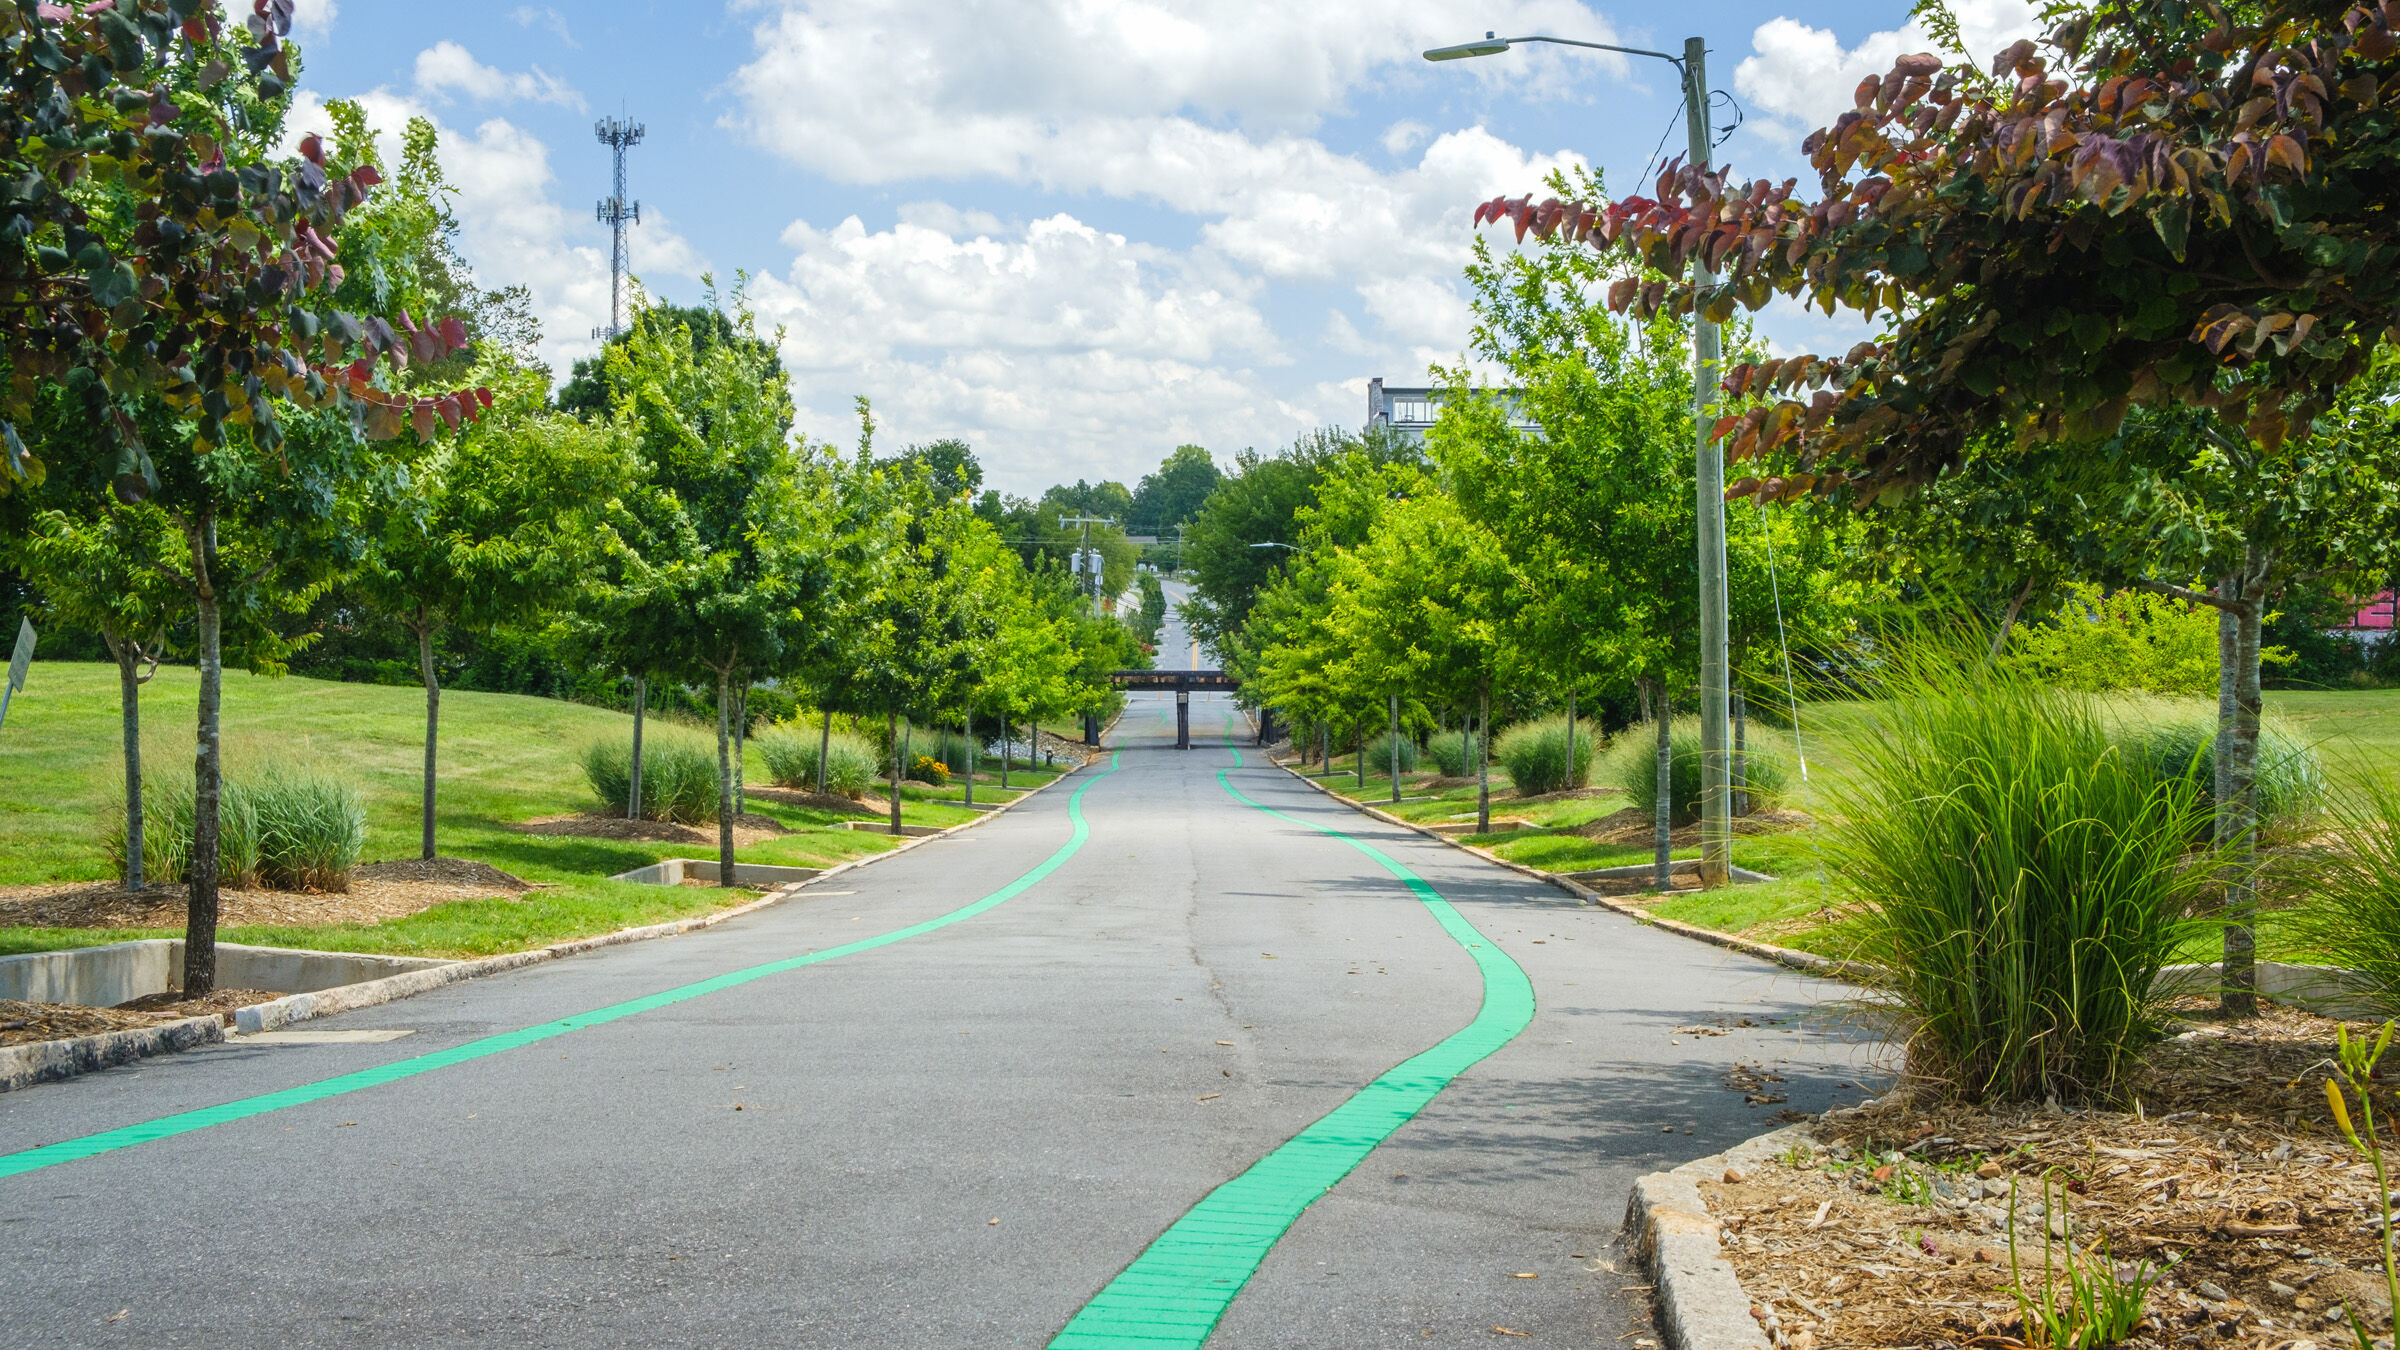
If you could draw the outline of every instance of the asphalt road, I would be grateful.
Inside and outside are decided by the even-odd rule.
[[[1305,1213],[1260,1266],[1209,1342],[1223,1348],[1489,1344],[1498,1325],[1549,1345],[1612,1345],[1646,1314],[1608,1267],[1630,1180],[1772,1127],[1772,1114],[1721,1083],[1736,1061],[1770,1067],[1800,1111],[1855,1098],[1864,1057],[1835,1020],[1808,1017],[1823,985],[1644,928],[1454,850],[1358,816],[1224,743],[1230,705],[1196,697],[1194,751],[1174,751],[1172,695],[1147,695],[1120,723],[1121,764],[1083,794],[1089,842],[1043,881],[1000,906],[940,930],[412,1078],[0,1180],[0,1345],[1040,1346],[1187,1208],[1392,1066],[1465,1026],[1483,997],[1476,966],[1404,887],[1340,840],[1239,804],[1220,786],[1369,840],[1431,883],[1531,976],[1540,1011],[1521,1036],[1467,1072]],[[307,1026],[409,1030],[384,1044],[226,1045],[0,1096],[0,1154],[383,1064],[920,922],[993,892],[1069,840],[1068,796],[1095,768],[979,828],[837,878],[797,900],[698,934],[603,950]]]

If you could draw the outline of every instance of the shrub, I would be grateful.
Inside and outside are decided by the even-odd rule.
[[[2315,902],[2294,912],[2293,927],[2311,948],[2336,965],[2361,972],[2367,978],[2369,995],[2389,1014],[2400,1013],[2400,794],[2372,780],[2360,783],[2353,799],[2334,803],[2328,810],[2337,843],[2313,877]]]
[[[953,775],[963,773],[970,761],[968,738],[960,732],[950,729],[920,729],[911,740],[912,762],[925,758],[940,763]],[[990,757],[988,742],[979,737],[975,748],[975,763],[979,766]]]
[[[1591,728],[1579,721],[1574,736],[1574,761],[1571,773],[1567,761],[1567,720],[1562,714],[1509,728],[1495,743],[1495,754],[1506,769],[1517,790],[1524,795],[1539,795],[1582,786],[1588,779],[1592,756]]]
[[[2257,757],[2256,799],[2259,813],[2259,834],[2267,839],[2297,836],[2315,816],[2326,797],[2323,767],[2314,750],[2278,724],[2262,724]],[[2199,722],[2184,720],[2127,730],[2122,736],[2136,759],[2161,779],[2174,778],[2188,783],[2209,813],[2214,811],[2214,753],[2217,728],[2214,716]],[[2204,817],[2200,837],[2205,837],[2212,827]]]
[[[1366,747],[1367,765],[1370,773],[1390,771],[1393,738],[1388,732],[1372,739]],[[1400,771],[1404,773],[1413,771],[1418,767],[1420,752],[1414,742],[1405,735],[1398,738]]]
[[[816,790],[821,728],[800,724],[782,724],[764,731],[756,738],[771,779],[776,785],[812,792]],[[864,796],[877,779],[880,757],[870,744],[851,734],[837,729],[832,734],[827,758],[826,791],[856,799]]]
[[[1605,776],[1626,792],[1631,807],[1649,815],[1656,810],[1656,723],[1644,722],[1628,728],[1613,739]],[[1702,755],[1697,719],[1680,719],[1670,727],[1670,820],[1677,828],[1698,822],[1701,813]],[[1749,814],[1771,808],[1780,800],[1790,781],[1785,762],[1778,753],[1746,737],[1739,786]]]
[[[357,865],[367,837],[364,802],[357,788],[326,775],[280,772],[270,774],[248,792],[256,824],[259,875],[263,884],[280,889],[343,892],[349,888],[351,870]]]
[[[145,882],[182,883],[188,880],[195,822],[195,791],[191,782],[163,782],[153,779],[145,784],[143,795],[144,826],[143,835]],[[240,782],[225,781],[220,789],[220,884],[234,889],[256,883],[259,860],[259,832],[250,789]],[[104,838],[104,850],[120,878],[125,870],[125,823],[121,809],[112,813]]]
[[[914,757],[910,771],[911,779],[938,787],[947,785],[952,774],[947,765],[929,755],[919,754]]]
[[[715,821],[718,814],[718,773],[714,746],[703,744],[697,736],[666,734],[652,728],[644,737],[640,817],[689,824]],[[582,769],[604,808],[613,813],[624,812],[630,793],[631,742],[627,740],[594,742],[582,754]]]
[[[1881,674],[1880,696],[1851,740],[1856,771],[1836,786],[1825,841],[1835,895],[1857,919],[1857,956],[1877,968],[1906,1027],[1909,1072],[1969,1100],[2105,1099],[2113,1095],[2159,1023],[2158,972],[2201,926],[2188,915],[2214,890],[2214,858],[2189,846],[2207,811],[2187,779],[2161,778],[2121,743],[2093,697],[2047,685],[2021,667],[1985,662],[1969,637],[1893,645]]]
[[[1479,738],[1472,733],[1461,730],[1444,733],[1438,733],[1429,739],[1426,752],[1444,777],[1455,778],[1469,776],[1476,772],[1479,758]]]
[[[2164,694],[2213,693],[2219,680],[2218,621],[2216,611],[2145,591],[2123,590],[2104,595],[2095,585],[2070,586],[2067,602],[2047,622],[2021,627],[2011,636],[2016,660],[2060,687],[2085,691],[2137,689]],[[2289,659],[2288,653],[2271,649],[2262,655],[2267,664]]]

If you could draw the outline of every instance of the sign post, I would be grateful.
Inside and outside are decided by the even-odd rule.
[[[6,686],[0,688],[0,724],[4,724],[7,709],[14,693],[23,688],[38,636],[28,620],[22,619],[9,669]]]

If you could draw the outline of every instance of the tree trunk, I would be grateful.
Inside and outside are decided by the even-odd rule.
[[[2271,566],[2271,556],[2254,547],[2246,553],[2241,571],[2225,579],[2220,616],[2220,728],[2215,747],[2215,843],[2228,851],[2222,902],[2224,920],[2221,1007],[2228,1016],[2247,1018],[2257,1015],[2256,934],[2257,895],[2255,874],[2257,813],[2256,774],[2262,705],[2259,666],[2266,576]]]
[[[1568,693],[1566,728],[1565,778],[1569,790],[1579,789],[1583,786],[1582,775],[1577,772],[1575,753],[1577,710],[1576,690],[1571,687]]]
[[[827,762],[829,754],[831,725],[833,714],[830,709],[823,711],[820,745],[820,751],[817,769],[816,793],[821,796],[827,792]]]
[[[1013,748],[1011,739],[1010,720],[1004,712],[1001,718],[1001,746],[1002,752],[999,785],[1004,792],[1009,788],[1008,776]]]
[[[733,833],[738,812],[735,802],[733,743],[731,727],[732,683],[729,668],[720,671],[717,693],[717,751],[719,775],[718,809],[719,883],[721,887],[733,887],[735,862]]]
[[[641,819],[642,788],[641,777],[644,723],[646,714],[647,694],[647,677],[637,676],[634,681],[634,716],[627,819]]]
[[[977,758],[977,746],[973,735],[971,706],[963,711],[963,736],[965,741],[966,767],[964,786],[964,804],[971,808],[974,803],[973,792]]]
[[[1365,725],[1363,721],[1357,725],[1356,736],[1356,785],[1362,797],[1367,779],[1365,756],[1365,738],[1364,733]]]
[[[215,943],[218,920],[221,853],[220,807],[222,791],[220,727],[222,684],[221,617],[214,581],[217,560],[214,512],[202,511],[191,539],[197,611],[199,677],[193,838],[189,864],[189,892],[182,989],[187,997],[203,997],[215,989]]]
[[[137,674],[141,647],[130,638],[122,639],[103,631],[103,637],[120,669],[120,704],[125,782],[125,866],[123,880],[126,890],[138,892],[145,889],[142,784],[139,697],[142,680]]]
[[[746,680],[740,685],[740,692],[735,701],[732,732],[733,807],[736,820],[746,812],[745,773],[747,706],[750,682]]]
[[[902,819],[900,750],[897,714],[887,712],[887,742],[890,747],[889,832],[895,837],[903,835]]]
[[[421,610],[416,628],[420,660],[420,671],[426,695],[426,715],[422,778],[421,858],[429,861],[437,856],[436,821],[437,785],[437,755],[440,691],[433,655],[433,626]]]
[[[1672,778],[1671,720],[1664,689],[1660,687],[1652,698],[1645,686],[1645,701],[1651,705],[1655,730],[1654,882],[1656,891],[1663,893],[1671,889]]]
[[[1391,788],[1390,795],[1392,803],[1397,805],[1401,799],[1400,734],[1400,720],[1399,695],[1395,693],[1389,696],[1389,716],[1388,745],[1390,761]]]
[[[914,765],[913,744],[913,719],[904,716],[901,720],[901,741],[900,762],[903,767],[903,778],[913,773]]]
[[[1750,796],[1746,787],[1746,696],[1737,688],[1730,693],[1732,724],[1732,758],[1730,779],[1732,795],[1732,813],[1736,816],[1746,816],[1751,812]]]
[[[1487,677],[1479,691],[1479,713],[1477,729],[1478,781],[1477,832],[1484,835],[1490,833],[1490,799],[1488,775],[1490,742],[1489,727],[1489,683]]]

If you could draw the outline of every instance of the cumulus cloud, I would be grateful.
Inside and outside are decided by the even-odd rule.
[[[548,30],[570,49],[580,50],[580,45],[573,38],[564,15],[556,7],[521,5],[511,12],[511,19],[521,27],[529,28],[540,27]]]
[[[1110,174],[1126,165],[1125,149],[1232,123],[1262,134],[1308,131],[1361,87],[1423,78],[1419,50],[1473,35],[1449,0],[1161,0],[1104,7],[1057,0],[1005,0],[980,8],[971,28],[945,0],[781,0],[754,28],[755,57],[731,82],[739,107],[727,120],[772,152],[846,182],[883,182],[924,177],[987,177],[1134,196],[1150,191],[1144,182],[1113,186]],[[1503,0],[1477,22],[1603,41],[1617,40],[1612,25],[1575,0]],[[1473,77],[1533,95],[1571,89],[1570,70],[1589,78],[1590,58],[1569,67],[1553,48],[1531,48],[1507,65],[1468,63]],[[1622,57],[1602,56],[1599,64],[1612,76],[1628,73]],[[1183,122],[1189,131],[1159,128],[1159,121]]]
[[[427,95],[442,98],[460,96],[476,102],[502,102],[521,101],[558,105],[582,111],[587,107],[583,96],[560,79],[535,66],[524,72],[506,72],[479,62],[468,49],[453,41],[443,40],[417,54],[414,73],[416,89]]]
[[[1799,137],[1828,124],[1853,105],[1854,88],[1868,75],[1882,76],[1900,55],[1936,49],[1932,38],[1915,18],[1901,28],[1870,33],[1853,46],[1845,47],[1834,33],[1788,17],[1776,17],[1757,27],[1752,38],[1753,52],[1735,70],[1735,87],[1759,117],[1748,124],[1780,149],[1792,152]],[[1952,5],[1966,49],[1982,60],[2021,38],[2038,36],[2044,28],[2033,0],[1958,0]]]

